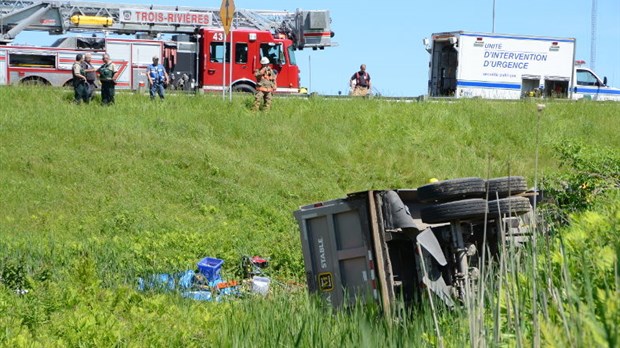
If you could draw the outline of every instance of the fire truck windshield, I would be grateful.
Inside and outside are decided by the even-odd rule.
[[[282,44],[268,43],[264,43],[260,45],[260,50],[261,58],[265,57],[269,58],[271,64],[278,65],[286,65],[286,60],[282,48]]]
[[[294,51],[293,46],[289,46],[288,49],[289,57],[289,61],[291,65],[296,65],[296,60]]]

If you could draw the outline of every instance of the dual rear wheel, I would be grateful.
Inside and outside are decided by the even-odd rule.
[[[489,218],[495,218],[501,215],[521,215],[530,211],[531,207],[528,198],[513,195],[524,193],[527,189],[527,184],[524,177],[505,177],[490,179],[486,181],[480,178],[462,178],[436,182],[422,186],[417,189],[419,201],[433,204],[421,210],[420,214],[423,222],[430,223],[439,223],[460,220],[472,220],[480,221],[488,211]],[[488,196],[489,200],[483,199]]]

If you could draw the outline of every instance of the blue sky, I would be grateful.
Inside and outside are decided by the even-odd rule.
[[[279,0],[235,0],[236,8],[296,11],[297,8],[309,10],[330,10],[332,19],[332,29],[335,33],[334,41],[339,43],[338,47],[327,48],[323,51],[305,50],[297,53],[297,60],[302,71],[302,85],[322,94],[348,93],[348,80],[361,63],[365,63],[372,78],[374,87],[383,95],[396,96],[416,96],[425,94],[428,76],[428,54],[423,47],[422,39],[436,32],[463,30],[468,31],[491,32],[493,27],[493,0],[460,0],[430,1],[396,0],[385,2],[380,1],[306,0],[293,1]],[[495,0],[495,33],[502,33],[577,38],[577,59],[583,59],[590,65],[592,0]],[[598,10],[595,70],[599,76],[608,76],[610,86],[620,87],[620,0],[598,0]],[[154,0],[150,1],[126,0],[118,3],[132,3],[219,8],[221,1],[186,1]],[[48,37],[44,34],[22,33],[15,41],[44,45],[53,42],[57,37]]]

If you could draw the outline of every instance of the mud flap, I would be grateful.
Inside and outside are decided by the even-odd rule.
[[[433,256],[436,261],[442,266],[446,266],[447,262],[440,245],[439,242],[430,228],[426,228],[426,229],[416,236],[416,240],[429,254]]]
[[[427,228],[416,237],[417,242],[421,247],[422,255],[417,255],[423,262],[418,262],[418,268],[419,276],[423,284],[427,287],[447,305],[452,308],[455,305],[451,295],[451,289],[446,283],[437,264],[443,266],[447,265],[447,261],[438,241],[431,229]]]
[[[434,279],[430,279],[425,276],[422,279],[423,284],[428,287],[429,287],[431,291],[437,295],[445,304],[451,308],[453,308],[455,305],[451,295],[450,289],[445,282],[442,276],[441,278],[441,273],[439,273],[439,276]]]

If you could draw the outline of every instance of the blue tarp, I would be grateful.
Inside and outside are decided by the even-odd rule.
[[[164,291],[179,291],[183,297],[203,301],[221,301],[224,297],[231,296],[239,296],[239,290],[237,286],[226,287],[222,289],[218,289],[217,285],[226,281],[218,277],[218,278],[205,284],[197,281],[196,273],[192,270],[188,270],[184,272],[173,274],[158,274],[152,275],[146,279],[138,278],[138,290],[143,291],[151,290]],[[214,297],[212,291],[216,293]]]

